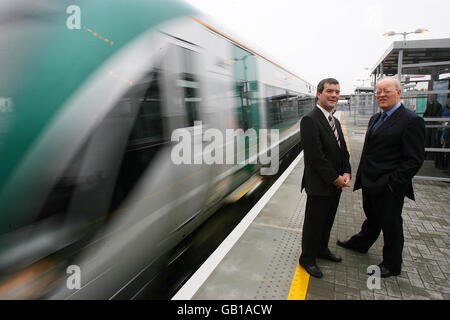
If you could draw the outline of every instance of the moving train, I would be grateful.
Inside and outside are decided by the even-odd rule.
[[[207,131],[214,132],[214,140],[225,151],[229,146],[217,137],[232,129],[234,141],[240,137],[251,140],[247,132],[267,129],[270,154],[281,158],[299,144],[299,119],[313,107],[315,87],[311,84],[217,28],[209,19],[185,3],[173,0],[114,0],[78,1],[52,0],[13,0],[0,3],[0,299],[92,299],[133,298],[120,294],[131,288],[140,289],[139,276],[151,268],[155,261],[197,228],[220,207],[226,197],[268,164],[249,160],[251,148],[261,151],[261,137],[257,135],[253,144],[232,144],[232,161],[206,163],[204,152],[214,157],[221,153],[220,148],[211,153],[211,136],[206,137]],[[182,140],[191,150],[183,149],[181,157],[189,156],[192,162],[174,162],[174,148],[182,143],[173,136],[181,129],[193,139]],[[243,153],[246,161],[235,161]]]

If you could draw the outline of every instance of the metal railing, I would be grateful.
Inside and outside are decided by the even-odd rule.
[[[377,112],[378,106],[376,109],[374,106],[374,94],[360,94],[352,96],[350,100],[350,115],[353,120],[355,125],[360,126],[367,126],[371,116]]]
[[[420,179],[450,182],[450,118],[441,116],[445,107],[445,100],[432,92],[405,92],[402,96],[402,103],[408,108],[416,112],[419,116],[424,117],[425,123],[425,161],[421,168],[414,179]]]
[[[425,121],[426,138],[425,145],[425,160],[423,165],[415,177],[415,179],[421,179],[442,181],[446,181],[450,182],[450,118],[445,117],[441,117],[444,107],[439,103],[430,113],[430,98],[431,94],[416,92],[407,92],[401,96],[401,101],[405,107],[415,112],[422,117],[426,114]],[[354,124],[366,129],[371,116],[380,110],[375,98],[374,94],[359,94],[351,97],[350,102],[349,115],[353,120]],[[429,114],[433,114],[430,118]]]

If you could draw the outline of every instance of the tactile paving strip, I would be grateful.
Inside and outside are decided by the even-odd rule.
[[[238,299],[281,300],[286,300],[289,293],[290,287],[296,270],[301,249],[301,235],[306,197],[306,193],[300,193],[299,186],[303,171],[303,161],[300,161],[241,237],[191,299],[211,299],[234,300]]]
[[[303,224],[303,218],[304,214],[303,209],[305,205],[306,198],[305,194],[298,193],[298,197],[301,198],[296,209],[292,213],[287,228],[283,228],[284,230],[264,275],[253,298],[260,300],[268,299],[279,300],[286,300],[291,286],[293,277],[295,273],[299,256],[301,251],[301,232]]]

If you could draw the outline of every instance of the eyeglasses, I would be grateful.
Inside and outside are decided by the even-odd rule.
[[[384,89],[382,90],[378,90],[376,91],[376,95],[379,96],[383,94],[384,93],[385,95],[389,95],[393,93],[394,92],[396,91],[392,89],[386,90],[388,89]]]

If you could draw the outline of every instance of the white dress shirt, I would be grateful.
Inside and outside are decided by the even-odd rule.
[[[330,126],[331,128],[331,125],[328,119],[328,118],[330,115],[333,116],[332,113],[329,112],[322,107],[318,104],[316,106],[321,110],[324,115],[326,120],[327,120],[327,122]]]

